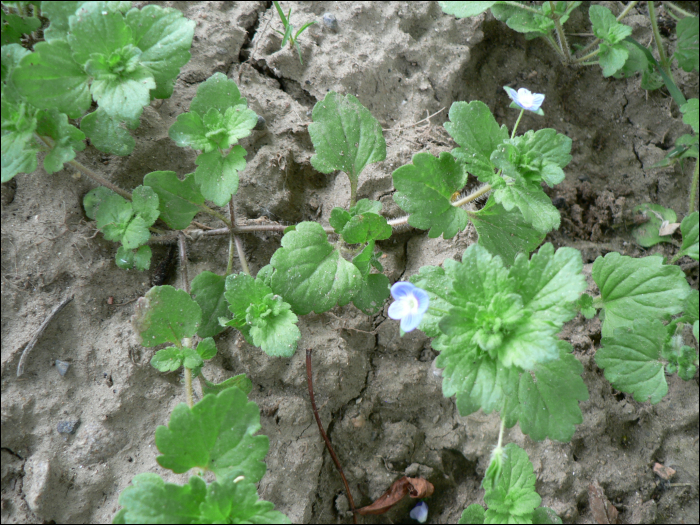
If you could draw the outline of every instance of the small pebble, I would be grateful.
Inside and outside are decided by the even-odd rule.
[[[60,360],[56,360],[55,363],[56,368],[61,376],[65,376],[71,365],[69,362],[64,361]]]
[[[252,129],[260,131],[264,129],[266,124],[266,120],[260,115],[258,115],[257,119],[258,119],[256,124],[254,128]]]
[[[322,18],[324,25],[334,32],[338,31],[338,23],[336,17],[331,13],[323,13],[323,18]]]
[[[80,420],[68,420],[66,421],[60,421],[57,426],[57,432],[63,434],[74,434],[76,431],[80,423]]]

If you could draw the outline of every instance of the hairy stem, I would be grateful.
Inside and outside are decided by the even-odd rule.
[[[191,409],[194,405],[193,392],[192,370],[184,366],[185,392],[186,390],[186,401],[189,408]],[[186,338],[183,342],[185,347],[190,348],[192,343],[190,338]]]
[[[560,17],[555,14],[555,3],[550,0],[550,7],[558,38],[559,38],[559,46],[562,50],[566,59],[566,63],[570,65],[572,58],[564,30],[560,22]]]
[[[350,181],[350,193],[351,191],[350,200],[350,206],[348,207],[352,207],[355,206],[356,202],[356,198],[357,190],[358,183],[357,178],[349,177]]]
[[[668,60],[666,54],[658,27],[655,9],[653,0],[647,2],[652,31],[659,56],[659,59],[661,66],[669,77],[671,77],[671,73]]]
[[[673,3],[671,2],[665,2],[664,6],[674,10],[683,16],[692,17],[696,16],[696,15],[679,7]]]
[[[492,186],[490,184],[485,186],[477,191],[463,198],[452,203],[454,207],[460,207],[474,200],[478,199],[478,198],[492,190]]]
[[[233,227],[235,224],[235,210],[232,196],[231,200],[229,202],[230,223],[229,230],[229,254],[226,275],[230,274],[232,270],[233,258],[233,246],[235,246],[242,269],[247,275],[251,275],[249,269],[245,255],[241,239],[235,234]]]
[[[307,383],[313,412],[320,433],[339,472],[343,482],[353,515],[353,523],[357,523],[356,511],[354,501],[347,481],[338,458],[324,429],[316,406],[313,388],[311,355],[313,350],[309,347],[306,351],[306,363]]]
[[[538,10],[528,6],[515,1],[504,1],[502,3],[515,7],[519,8],[532,13],[541,15],[541,12]]]
[[[75,160],[68,161],[68,163],[79,171],[95,181],[99,184],[106,187],[111,190],[120,195],[128,200],[132,199],[131,193],[121,188],[107,180],[103,177]],[[54,141],[49,137],[42,136],[35,133],[35,137],[43,144],[51,150],[55,145]]]
[[[217,218],[226,224],[229,228],[233,225],[229,221],[224,215],[209,207],[204,204],[197,205],[201,211]]]

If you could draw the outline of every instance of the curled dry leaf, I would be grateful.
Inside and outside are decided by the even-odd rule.
[[[407,494],[413,498],[425,498],[431,496],[434,491],[434,486],[429,482],[422,478],[410,478],[404,476],[393,483],[391,487],[380,497],[370,505],[359,509],[355,512],[362,515],[375,515],[382,514],[388,511]]]

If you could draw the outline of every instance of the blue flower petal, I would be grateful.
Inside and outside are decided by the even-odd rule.
[[[409,282],[396,282],[391,288],[391,294],[394,299],[398,300],[407,296],[413,293],[417,289],[414,285]]]
[[[415,329],[420,324],[423,315],[416,312],[410,312],[402,318],[400,323],[401,329],[405,332],[409,332]]]
[[[389,306],[388,314],[391,319],[397,320],[401,319],[410,312],[410,304],[406,301],[401,300],[397,300]]]
[[[423,501],[419,501],[416,505],[410,512],[410,517],[420,523],[424,523],[427,519],[428,513],[428,505]]]

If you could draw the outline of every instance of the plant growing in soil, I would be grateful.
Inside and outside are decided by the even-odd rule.
[[[241,226],[236,222],[234,203],[246,152],[237,142],[250,134],[258,120],[234,82],[218,72],[200,85],[187,113],[180,114],[168,133],[177,145],[198,150],[196,171],[181,178],[174,171],[151,171],[131,193],[94,176],[103,185],[84,196],[84,209],[107,239],[120,243],[115,260],[120,268],[143,270],[150,266],[150,242],[178,243],[183,289],[155,285],[137,304],[133,325],[144,347],[169,346],[156,350],[150,364],[162,373],[183,370],[186,403],[175,407],[168,426],[156,429],[159,465],[178,473],[200,469],[184,486],[167,483],[155,474],[139,474],[120,496],[115,522],[168,521],[280,521],[286,517],[258,499],[255,484],[264,476],[268,439],[260,434],[258,406],[246,399],[252,383],[242,374],[215,385],[202,375],[203,363],[216,355],[215,336],[231,326],[269,355],[288,358],[296,352],[301,336],[298,317],[352,303],[362,312],[373,315],[382,308],[391,291],[376,243],[390,238],[395,228],[406,224],[449,240],[472,223],[480,237],[457,262],[448,259],[440,266],[425,266],[407,282],[393,284],[389,316],[401,321],[402,333],[418,328],[432,338],[445,397],[455,397],[459,414],[499,411],[502,428],[483,481],[488,511],[469,505],[461,522],[506,521],[558,521],[534,492],[534,472],[525,452],[513,444],[502,445],[504,430],[516,424],[533,439],[570,440],[582,418],[578,403],[588,397],[580,363],[572,354],[572,346],[558,337],[561,327],[580,311],[589,316],[603,312],[603,347],[595,358],[614,387],[655,404],[667,393],[664,371],[691,380],[698,364],[695,349],[685,344],[682,331],[689,324],[698,338],[698,293],[690,290],[681,269],[654,256],[635,260],[613,252],[596,260],[592,274],[601,296],[589,297],[578,250],[541,244],[546,234],[559,226],[560,216],[540,183],[553,187],[564,179],[572,141],[552,128],[516,134],[524,110],[541,115],[544,95],[505,88],[520,114],[510,134],[482,101],[454,102],[445,127],[459,147],[437,156],[422,152],[393,172],[394,200],[408,215],[387,221],[380,202],[357,198],[358,181],[366,165],[385,159],[386,147],[380,124],[355,96],[330,92],[313,107],[309,135],[316,151],[310,162],[319,173],[345,172],[349,180],[348,207],[332,209],[328,227],[309,220],[288,227],[272,224]],[[88,103],[92,95],[101,106],[80,122],[97,126],[91,140],[113,152],[130,151],[134,144],[120,122],[133,126],[150,96],[170,94],[175,75],[188,51],[178,46],[160,62],[143,58],[158,42],[159,29],[173,26],[191,39],[191,26],[167,10],[155,10],[163,25],[148,26],[136,11],[111,11],[112,4],[79,5],[75,14],[56,14],[57,39],[38,44],[31,55],[15,43],[3,50],[3,124],[3,164],[18,173],[36,169],[37,139],[48,148],[49,168],[57,171],[81,149],[83,132],[68,123],[68,116],[83,115],[59,87],[50,95],[34,88],[33,73],[48,75],[59,66],[48,58],[62,55]],[[203,238],[227,234],[229,247],[225,273],[202,272],[190,282],[187,274],[186,237]],[[254,277],[248,269],[240,234],[253,231],[283,231],[281,246]],[[683,246],[671,262],[686,254],[698,260],[698,212],[682,220]],[[116,36],[88,58],[81,35],[102,23]],[[197,213],[208,213],[226,225],[220,230],[203,230],[191,222]],[[683,113],[697,134],[697,102]],[[462,197],[470,173],[482,186]],[[193,379],[198,377],[204,397],[194,404]],[[276,3],[292,44],[292,28]],[[310,354],[307,349],[307,375],[312,399]],[[232,272],[236,253],[243,272]],[[129,100],[124,106],[114,103],[119,95]],[[228,214],[204,204],[228,208]],[[488,199],[478,210],[473,204]]]
[[[297,41],[298,37],[310,26],[316,23],[316,21],[306,22],[295,34],[293,25],[291,23],[291,15],[292,9],[290,8],[286,17],[280,5],[276,0],[273,3],[279,15],[284,27],[284,32],[277,30],[275,31],[284,37],[280,47],[282,48],[289,42],[290,46],[294,46],[297,50],[300,62],[303,66],[303,61],[300,47]]]

